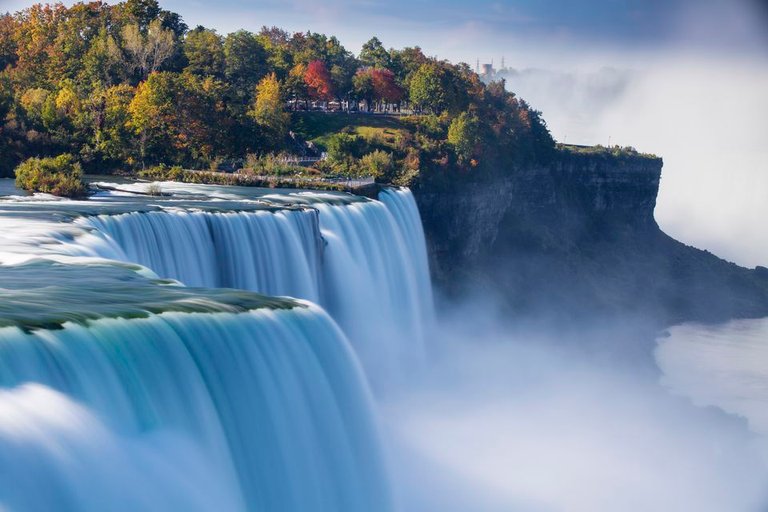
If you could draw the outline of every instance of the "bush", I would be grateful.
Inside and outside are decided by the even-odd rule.
[[[162,189],[159,183],[154,182],[149,184],[148,184],[146,188],[146,194],[152,196],[160,196],[164,195],[162,191]]]
[[[363,173],[367,173],[375,178],[390,177],[393,172],[395,167],[394,160],[391,153],[379,150],[376,150],[362,157],[360,164]]]
[[[87,186],[83,180],[83,173],[80,165],[71,154],[63,154],[53,158],[30,158],[20,164],[15,170],[17,187],[32,192],[41,192],[48,193],[58,196],[74,198],[87,196]]]
[[[158,181],[183,181],[184,171],[181,166],[176,166],[170,167],[164,164],[161,164],[156,166],[139,171],[139,176],[143,178]]]
[[[261,157],[251,154],[247,155],[245,166],[241,171],[245,174],[265,175],[266,176],[296,176],[310,173],[307,169],[295,163],[290,162],[291,155],[283,154],[276,155],[271,153]]]
[[[327,157],[332,162],[343,162],[349,157],[356,157],[361,148],[361,137],[342,132],[335,134],[328,139],[327,146]]]

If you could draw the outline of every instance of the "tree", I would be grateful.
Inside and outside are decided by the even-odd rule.
[[[48,88],[53,86],[49,77],[51,55],[56,53],[55,42],[57,35],[57,21],[63,17],[64,8],[62,4],[54,5],[48,5],[36,4],[25,11],[23,21],[14,33],[14,39],[16,43],[16,64],[14,68],[14,75],[21,87],[26,88],[44,87]]]
[[[215,31],[206,29],[201,26],[199,26],[188,33],[184,41],[184,53],[188,62],[185,71],[202,76],[207,76],[222,77],[224,74],[225,60],[225,56],[222,38]]]
[[[267,74],[266,51],[257,37],[253,33],[243,30],[228,34],[224,41],[224,75],[226,79],[233,87],[236,92],[241,94],[252,91],[262,78]]]
[[[292,50],[294,63],[300,63],[308,65],[313,61],[320,60],[318,61],[329,62],[329,56],[328,52],[329,42],[327,36],[316,33],[308,32],[306,33],[296,33],[291,37],[290,44]]]
[[[427,63],[428,59],[423,53],[419,46],[414,47],[408,47],[398,51],[391,51],[391,64],[389,68],[394,72],[399,82],[408,89],[412,75],[423,65]]]
[[[163,28],[161,20],[157,19],[151,21],[145,35],[138,24],[131,24],[124,27],[122,34],[125,48],[129,54],[134,71],[138,71],[141,79],[158,70],[163,63],[173,54],[175,42],[173,31]]]
[[[308,92],[307,85],[305,81],[306,66],[302,64],[296,64],[290,71],[285,81],[286,90],[289,98],[293,103],[294,109],[295,109],[299,100],[305,100],[308,96]]]
[[[92,96],[91,101],[93,112],[93,124],[94,134],[91,143],[96,158],[102,161],[110,161],[116,163],[133,163],[133,157],[131,153],[133,142],[131,131],[129,127],[130,116],[129,108],[135,93],[135,89],[127,84],[119,84]]]
[[[380,68],[375,68],[370,71],[375,98],[380,101],[388,103],[397,103],[401,101],[403,97],[403,91],[397,83],[393,72],[388,69]]]
[[[158,18],[161,12],[161,8],[156,0],[126,0],[117,6],[122,12],[119,14],[123,14],[128,18],[128,22],[136,25],[140,32],[146,32],[152,22]]]
[[[268,68],[274,71],[279,79],[284,79],[294,67],[294,62],[290,46],[290,36],[286,31],[276,27],[269,28],[265,26],[260,31],[257,37],[267,54],[267,60]]]
[[[451,123],[449,127],[447,141],[453,148],[460,162],[467,162],[475,155],[477,147],[480,141],[479,130],[479,121],[477,117],[467,112],[461,112]]]
[[[370,69],[360,69],[355,75],[353,79],[353,90],[355,97],[359,100],[365,101],[367,110],[371,110],[370,109],[375,97],[375,93],[373,79]]]
[[[17,43],[14,35],[17,29],[16,23],[13,16],[7,13],[0,15],[0,71],[5,70],[7,66],[14,65],[17,59]]]
[[[359,57],[360,63],[367,67],[374,67],[388,68],[392,62],[389,54],[377,37],[373,37],[363,45]]]
[[[122,52],[114,37],[103,27],[93,40],[82,61],[81,81],[87,83],[100,83],[108,86],[118,83],[128,75],[125,71]]]
[[[333,99],[333,88],[330,75],[324,62],[316,60],[309,63],[304,74],[304,79],[310,98],[315,100],[328,101]]]
[[[248,113],[262,130],[271,146],[276,147],[280,146],[287,133],[290,116],[283,108],[283,99],[280,84],[274,72],[262,79],[257,86],[255,100],[252,108]]]
[[[139,138],[139,156],[143,168],[145,160],[148,156],[164,155],[166,151],[174,146],[173,134],[170,125],[176,109],[176,86],[174,78],[171,74],[161,72],[151,74],[146,81],[139,84],[134,97],[128,107],[130,118],[128,125]]]
[[[435,63],[427,63],[420,66],[411,79],[409,95],[411,102],[420,109],[427,108],[433,112],[441,112],[444,108],[447,101],[447,94],[442,79],[442,75],[440,67]]]

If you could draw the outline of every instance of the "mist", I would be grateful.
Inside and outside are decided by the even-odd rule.
[[[578,144],[626,145],[663,157],[664,165],[656,212],[657,222],[664,231],[687,244],[708,250],[724,258],[745,266],[768,265],[768,239],[765,222],[768,217],[768,148],[765,141],[768,128],[768,66],[763,59],[737,59],[673,53],[623,59],[636,64],[632,67],[600,67],[570,71],[531,69],[516,72],[509,77],[507,86],[541,111],[557,141]],[[605,61],[623,61],[615,56]]]
[[[440,348],[434,364],[403,395],[387,400],[381,409],[392,451],[392,463],[405,511],[439,510],[528,511],[674,511],[731,512],[763,510],[768,502],[768,461],[755,450],[757,439],[741,420],[714,409],[696,407],[686,398],[672,395],[662,385],[652,357],[654,342],[653,328],[634,319],[621,319],[611,326],[594,324],[575,332],[564,328],[533,329],[512,325],[494,315],[492,303],[473,301],[446,311],[432,342]]]

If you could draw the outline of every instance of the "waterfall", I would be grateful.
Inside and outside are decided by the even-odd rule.
[[[364,382],[341,332],[321,309],[313,307],[274,311],[266,308],[240,314],[165,313],[138,319],[104,318],[82,324],[65,323],[61,329],[24,331],[16,326],[0,328],[0,397],[0,507],[12,510],[71,511],[131,510],[386,511],[391,505]]]
[[[291,296],[316,302],[328,310],[353,343],[373,380],[396,381],[399,373],[419,363],[424,350],[425,331],[432,319],[432,299],[424,237],[415,201],[408,189],[383,190],[381,201],[324,194],[298,194],[279,197],[282,202],[304,204],[305,208],[229,212],[207,211],[188,211],[178,207],[162,211],[104,214],[79,219],[78,224],[93,227],[105,239],[82,241],[94,254],[146,266],[162,277],[176,279],[189,286],[238,288],[276,296]]]
[[[425,247],[416,205],[408,190],[392,188],[375,201],[343,194],[294,194],[237,198],[202,200],[133,198],[99,199],[86,202],[0,202],[0,510],[296,511],[390,511],[394,509],[367,382],[382,390],[419,363],[433,312]]]
[[[319,297],[318,269],[319,255],[316,212],[309,210],[296,210],[236,212],[211,212],[171,210],[160,212],[149,212],[94,216],[81,221],[93,226],[110,240],[113,253],[98,251],[104,256],[144,265],[163,277],[176,279],[189,286],[238,288],[255,291],[269,295],[282,295],[298,297],[317,302]]]

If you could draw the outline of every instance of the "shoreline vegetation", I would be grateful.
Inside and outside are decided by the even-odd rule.
[[[526,165],[548,163],[572,147],[555,144],[540,113],[507,89],[503,80],[486,82],[465,63],[455,64],[425,55],[418,46],[395,49],[372,37],[356,55],[345,48],[336,37],[310,32],[293,34],[267,25],[257,32],[242,30],[223,35],[201,26],[190,29],[178,14],[164,9],[154,0],[128,0],[112,5],[102,3],[40,4],[12,14],[0,14],[0,176],[27,175],[18,181],[23,188],[76,197],[83,196],[80,174],[118,174],[151,177],[172,174],[186,181],[268,186],[348,189],[350,183],[374,181],[399,185],[455,179],[460,176],[492,174]],[[609,148],[610,154],[637,155],[623,149]]]

